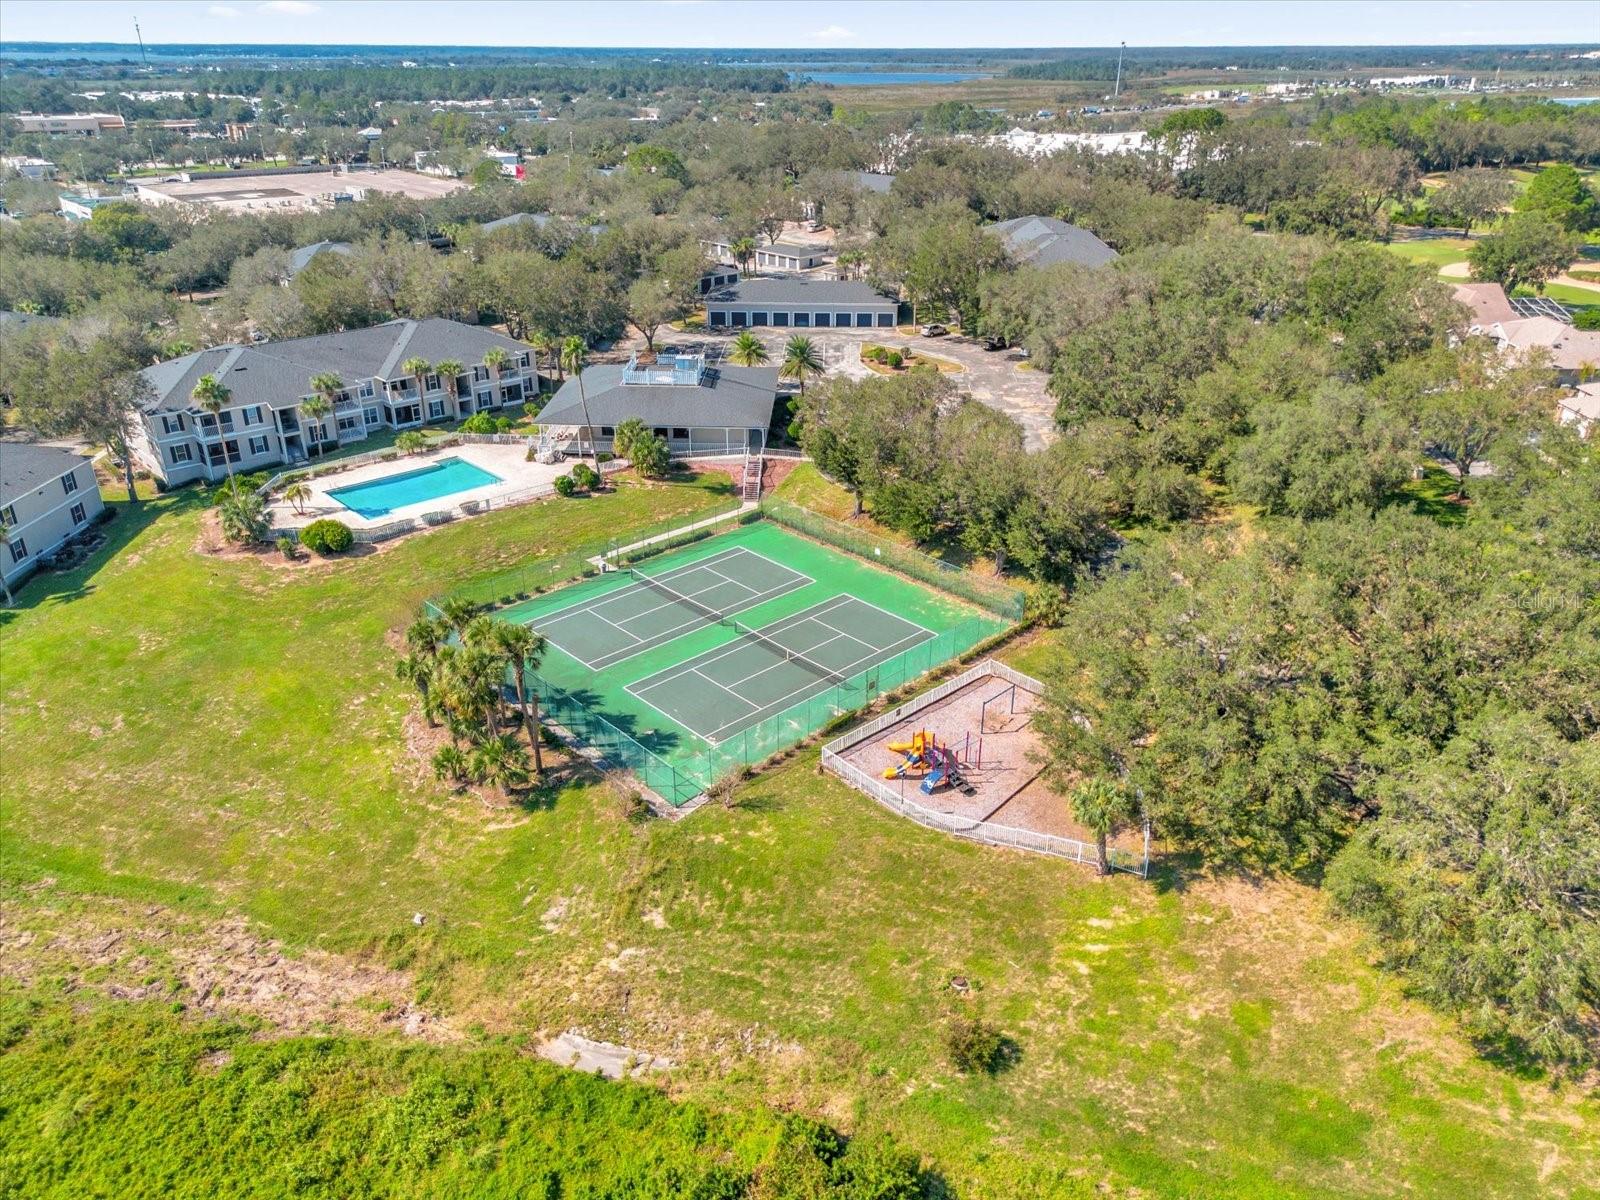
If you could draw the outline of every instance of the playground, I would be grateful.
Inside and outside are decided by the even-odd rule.
[[[840,757],[897,791],[903,798],[937,812],[972,821],[988,820],[1037,780],[1043,768],[1040,745],[1032,717],[1038,696],[994,675],[974,681],[844,751]]]

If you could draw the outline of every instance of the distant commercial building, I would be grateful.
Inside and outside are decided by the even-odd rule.
[[[892,328],[898,322],[899,302],[865,283],[792,277],[748,279],[710,294],[706,300],[708,326],[712,328]]]
[[[22,177],[34,180],[46,180],[54,178],[56,171],[56,164],[48,160],[36,157],[12,155],[0,157],[0,165],[15,172]]]
[[[14,116],[20,132],[83,137],[96,137],[107,131],[122,130],[126,128],[126,122],[120,115],[100,113],[76,114],[24,114]]]
[[[0,521],[5,527],[5,547],[0,552],[0,573],[9,585],[17,583],[66,542],[88,529],[104,508],[89,456],[42,445],[0,441]]]
[[[62,193],[58,198],[58,209],[64,217],[70,220],[87,220],[91,218],[96,207],[129,199],[124,196],[107,196],[67,193]]]

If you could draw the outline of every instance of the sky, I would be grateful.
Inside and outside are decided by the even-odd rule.
[[[1592,0],[1222,0],[1123,0],[764,0],[124,0],[5,0],[0,11],[0,41],[133,41],[135,16],[148,43],[220,43],[793,48],[928,48],[1109,46],[1121,41],[1144,46],[1481,44],[1488,43],[1600,43],[1600,4]]]

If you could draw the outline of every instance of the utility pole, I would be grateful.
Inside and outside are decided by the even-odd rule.
[[[1119,49],[1113,95],[1113,101],[1117,100],[1120,94],[1120,82],[1123,66],[1123,55],[1126,45],[1125,41],[1119,44]]]

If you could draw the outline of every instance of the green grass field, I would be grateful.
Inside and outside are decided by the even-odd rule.
[[[13,1021],[0,1039],[8,1098],[0,1170],[28,1195],[136,1194],[149,1175],[99,1175],[106,1163],[177,1162],[151,1139],[205,1132],[171,1106],[184,1098],[236,1114],[243,1162],[302,1165],[308,1194],[354,1194],[326,1181],[425,1130],[437,1160],[373,1176],[371,1195],[486,1194],[481,1165],[511,1155],[533,1119],[606,1165],[607,1091],[535,1105],[506,1089],[549,1086],[543,1069],[520,1076],[516,1057],[547,1032],[573,1027],[674,1058],[668,1089],[716,1118],[682,1117],[711,1147],[736,1137],[723,1122],[770,1106],[814,1114],[850,1131],[889,1131],[926,1157],[957,1197],[1137,1194],[1143,1197],[1595,1197],[1600,1176],[1600,1113],[1594,1100],[1479,1058],[1445,1018],[1412,1001],[1315,890],[1289,880],[1209,879],[1170,869],[1151,881],[1095,878],[1069,863],[981,848],[905,823],[819,771],[811,750],[743,785],[735,807],[709,807],[680,823],[628,821],[610,784],[569,762],[526,805],[493,805],[435,782],[417,745],[413,697],[393,675],[397,637],[423,600],[474,576],[731,502],[718,482],[644,486],[624,480],[613,494],[506,510],[392,543],[361,558],[297,568],[198,552],[204,504],[188,491],[118,512],[107,551],[76,572],[30,582],[1,628],[6,769],[0,776],[0,896],[9,933],[1,972],[89,1015]],[[364,999],[335,995],[324,1037],[265,1045],[127,1005],[121,1017],[86,998],[113,986],[194,1007],[185,971],[231,942],[234,917],[293,956],[381,971],[460,1042],[446,1057],[392,1034],[361,1034]],[[1015,1065],[995,1078],[959,1076],[946,1062],[941,1029],[955,1011],[984,1013],[1017,1041]],[[1021,669],[1042,670],[1051,642],[1040,634],[1004,652]],[[801,476],[796,489],[836,502],[823,481]],[[965,1000],[948,987],[958,973],[976,984]]]

